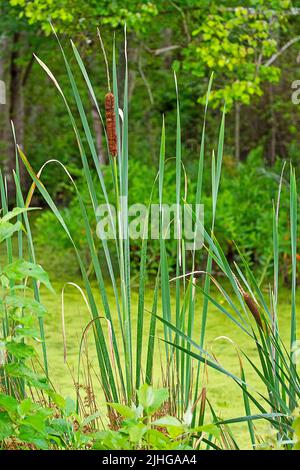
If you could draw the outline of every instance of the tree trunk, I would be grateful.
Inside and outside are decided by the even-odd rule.
[[[132,67],[137,63],[139,50],[135,42],[136,37],[135,37],[134,33],[127,33],[127,55],[128,77],[128,102],[130,103],[135,86],[136,78],[136,70]],[[118,71],[118,87],[119,106],[122,110],[124,102],[125,69],[126,65],[125,56],[125,51],[123,43],[119,48]]]
[[[270,118],[271,130],[270,142],[269,147],[269,163],[272,167],[274,165],[276,157],[276,116],[274,110],[274,101],[273,88],[271,84],[269,91],[270,97],[270,108],[271,114]]]
[[[17,63],[21,55],[20,49],[22,42],[22,37],[21,33],[14,33],[12,40],[12,49],[10,63],[10,77],[9,90],[8,113],[8,126],[10,126],[10,122],[13,122],[15,130],[17,143],[22,147],[24,143],[24,107],[23,84],[23,68]],[[4,167],[5,175],[7,179],[8,189],[8,195],[10,200],[15,195],[15,191],[13,175],[13,171],[16,167],[16,158],[15,149],[12,132],[8,132],[7,158]],[[26,187],[27,173],[22,163],[20,161],[20,171],[21,187]]]
[[[2,86],[5,90],[1,90],[6,94],[2,97],[4,102],[0,102],[0,155],[7,155],[8,129],[8,102],[7,77],[7,72],[5,69],[6,55],[9,45],[8,37],[3,34],[0,37],[0,79],[2,82]],[[4,162],[1,159],[1,168]]]
[[[135,69],[129,68],[128,77],[128,101],[130,104],[133,94],[136,83],[136,79],[137,73]],[[134,48],[130,48],[128,51],[128,63],[131,64],[136,64],[138,59],[138,49],[139,48],[135,47]]]
[[[237,102],[235,104],[235,158],[238,163],[240,160],[240,104],[241,103]]]
[[[164,47],[168,47],[172,45],[172,37],[173,31],[172,33],[172,28],[165,28],[163,31],[163,45]],[[173,51],[171,50],[164,54],[164,64],[166,69],[169,70],[171,69],[173,58]]]
[[[7,37],[3,33],[0,37],[0,79],[4,84],[5,82],[5,53],[7,46]],[[4,105],[5,103],[1,101],[0,104],[2,104]],[[5,96],[4,94],[3,99]]]

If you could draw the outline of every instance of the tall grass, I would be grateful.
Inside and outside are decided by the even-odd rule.
[[[147,271],[147,251],[149,241],[144,237],[141,248],[138,298],[137,329],[133,329],[131,296],[132,278],[130,267],[130,251],[128,204],[128,168],[130,164],[128,126],[128,72],[126,34],[125,30],[125,68],[123,102],[119,103],[119,90],[115,41],[113,45],[112,72],[112,87],[116,115],[117,157],[109,155],[109,163],[115,190],[115,201],[109,201],[106,186],[107,172],[103,175],[86,111],[69,61],[58,38],[57,39],[77,110],[75,114],[60,85],[47,65],[38,57],[38,62],[54,84],[63,99],[75,136],[94,217],[93,224],[89,221],[86,203],[68,169],[56,160],[48,160],[39,171],[33,169],[25,152],[18,146],[18,152],[33,181],[27,200],[23,201],[17,178],[18,198],[21,207],[30,205],[33,191],[37,188],[66,233],[74,250],[82,276],[84,294],[91,316],[100,377],[105,400],[129,404],[137,400],[136,391],[143,382],[154,383],[154,362],[159,356],[156,335],[158,320],[164,324],[163,339],[164,348],[160,350],[164,381],[170,390],[170,411],[182,418],[187,412],[192,414],[192,422],[201,425],[204,421],[206,411],[218,423],[218,418],[208,400],[200,366],[211,367],[234,380],[243,391],[245,415],[221,423],[223,443],[228,447],[237,448],[236,442],[227,430],[228,424],[245,421],[248,425],[251,442],[255,446],[256,440],[253,419],[268,418],[284,440],[290,438],[291,412],[295,407],[299,396],[299,377],[292,361],[290,349],[286,350],[279,333],[277,309],[278,283],[278,218],[280,195],[274,214],[274,288],[270,291],[271,307],[267,305],[262,291],[242,254],[240,266],[230,266],[214,234],[224,144],[225,108],[222,115],[216,152],[212,152],[211,165],[205,165],[205,123],[213,77],[209,81],[201,138],[196,193],[193,199],[199,204],[202,199],[202,186],[204,169],[211,167],[212,195],[212,226],[204,231],[207,259],[203,289],[194,278],[198,252],[187,252],[184,239],[178,232],[175,283],[175,306],[171,303],[172,291],[166,242],[163,231],[164,223],[163,203],[163,196],[165,165],[176,164],[176,203],[188,204],[186,191],[182,191],[185,169],[182,161],[181,140],[180,103],[176,77],[174,89],[177,99],[177,114],[175,160],[166,159],[165,136],[166,131],[164,117],[162,123],[158,173],[149,202],[145,232],[148,227],[150,205],[155,187],[158,186],[160,213],[159,246],[160,262],[156,277],[151,312],[146,311],[145,298]],[[226,370],[204,350],[205,337],[210,302],[231,319],[256,345],[260,368],[244,353],[240,352],[241,373],[239,377]],[[54,200],[43,183],[43,171],[50,165],[60,165],[63,175],[73,184],[80,209],[93,269],[102,304],[101,308],[97,303],[89,269],[84,260],[68,226]],[[99,187],[106,203],[115,203],[117,208],[117,224],[110,213],[111,222],[115,235],[116,267],[113,262],[107,240],[101,240],[105,260],[99,259],[95,241],[95,230],[99,217],[97,210],[100,198]],[[293,268],[292,285],[291,347],[296,340],[296,229],[297,207],[295,174],[291,169],[291,237]],[[102,122],[106,134],[101,108],[84,64],[75,45],[71,42],[74,57]],[[249,362],[268,391],[258,399],[248,385],[243,361]],[[258,304],[263,327],[252,324],[244,298],[245,291]],[[198,291],[203,297],[201,328],[195,341],[196,295]],[[213,262],[217,265],[229,281],[232,290],[228,293],[212,275]],[[114,306],[109,303],[103,271],[103,260],[106,264],[114,295]],[[228,309],[211,296],[210,287],[213,281],[228,304]],[[30,255],[34,260],[34,251],[28,219],[25,213]],[[151,315],[150,326],[146,331],[145,314]],[[192,273],[185,270],[190,257],[192,260]],[[210,439],[203,439],[204,443],[215,448]],[[197,213],[191,212],[192,217],[201,224]],[[2,182],[1,191],[4,205],[5,193]],[[92,176],[95,171],[98,177],[97,185]],[[83,135],[77,124],[79,118],[82,125]],[[47,357],[45,348],[44,360],[47,371]],[[10,257],[12,247],[8,244],[7,249]],[[158,311],[159,298],[163,307]],[[117,318],[113,318],[113,310],[117,311]],[[19,252],[23,251],[20,237]],[[41,334],[45,335],[41,324]],[[197,364],[196,372],[192,364]]]

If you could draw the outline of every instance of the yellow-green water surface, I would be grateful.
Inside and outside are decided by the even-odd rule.
[[[76,377],[79,345],[83,330],[90,320],[90,316],[81,293],[75,287],[69,286],[65,287],[64,302],[64,314],[67,343],[67,364],[64,364],[61,315],[62,309],[62,298],[61,294],[63,285],[58,283],[54,285],[56,296],[43,290],[42,301],[49,311],[45,319],[45,327],[48,355],[50,367],[50,376],[60,394],[74,396],[74,389],[72,375]],[[238,356],[235,345],[247,352],[254,361],[256,361],[256,349],[252,341],[230,320],[210,304],[207,323],[205,347],[209,352],[213,352],[222,366],[234,374],[239,375],[240,371]],[[231,379],[218,372],[207,368],[207,375],[203,380],[207,381],[207,396],[218,415],[225,419],[242,416],[244,412],[243,398],[241,389]],[[290,292],[286,289],[282,289],[279,296],[278,316],[282,335],[287,341],[289,337],[290,313]],[[233,424],[232,429],[235,438],[242,448],[249,448],[250,442],[246,424]],[[146,306],[144,332],[145,337],[144,346],[144,354],[146,350],[151,313],[149,313],[152,303],[153,287],[149,286],[146,292],[145,301]],[[251,390],[265,392],[264,388],[250,366],[243,359],[247,377],[247,382]],[[92,328],[87,335],[88,343],[89,360],[92,368],[98,371],[98,365],[94,348]],[[194,338],[199,337],[200,331],[202,308],[201,293],[196,304],[196,315],[194,329]],[[135,340],[138,293],[133,288],[132,295],[132,316],[133,340]],[[161,385],[161,364],[158,352],[154,362],[154,385]],[[107,287],[108,298],[118,334],[117,316],[112,288]],[[162,323],[158,322],[156,331],[157,343],[157,350],[163,351],[163,343],[158,339],[163,337]],[[269,431],[269,426],[265,421],[256,422],[257,430],[263,435]],[[94,388],[99,401],[103,400],[100,386],[95,379]],[[95,285],[95,295],[101,316],[102,306],[99,294]],[[160,314],[160,303],[157,310]],[[218,298],[222,302],[218,294],[214,293]],[[253,409],[252,414],[257,410]]]

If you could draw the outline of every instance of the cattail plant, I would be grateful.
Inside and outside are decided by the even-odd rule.
[[[289,437],[290,421],[285,415],[294,409],[299,396],[300,382],[294,366],[290,361],[275,330],[268,329],[268,335],[263,328],[271,316],[262,292],[245,260],[244,265],[245,275],[239,270],[240,277],[246,286],[247,292],[241,291],[226,257],[214,235],[214,227],[223,155],[225,116],[224,109],[219,134],[217,152],[212,157],[213,222],[209,233],[204,230],[205,241],[209,250],[204,288],[194,284],[193,277],[186,283],[186,262],[188,254],[183,243],[177,243],[177,255],[175,297],[175,307],[171,299],[168,253],[165,240],[160,230],[160,262],[153,297],[150,325],[148,332],[144,321],[147,266],[147,237],[143,242],[141,254],[136,335],[133,329],[131,301],[132,277],[130,267],[130,244],[128,234],[129,221],[127,207],[118,208],[118,228],[121,235],[116,243],[118,263],[114,266],[106,239],[102,240],[104,255],[112,286],[117,315],[117,321],[113,314],[112,303],[109,299],[101,261],[94,240],[94,231],[88,216],[86,203],[75,181],[71,180],[75,189],[97,283],[92,285],[87,266],[63,216],[48,191],[30,165],[23,152],[19,149],[20,155],[37,188],[57,218],[73,246],[80,269],[92,319],[97,358],[105,401],[130,405],[135,402],[135,394],[144,379],[151,385],[156,378],[153,374],[156,357],[157,320],[163,323],[163,337],[168,376],[166,382],[172,386],[174,409],[180,419],[192,408],[193,423],[201,425],[204,421],[205,403],[209,403],[209,410],[215,422],[217,420],[201,382],[200,368],[197,368],[196,383],[193,379],[194,361],[205,365],[205,372],[211,367],[235,381],[242,388],[245,405],[245,416],[231,419],[231,423],[263,418],[272,423],[282,436]],[[268,390],[259,403],[248,389],[244,372],[239,378],[223,368],[204,348],[209,302],[225,314],[256,343],[263,373],[251,364]],[[115,195],[118,202],[118,193],[128,201],[128,89],[127,56],[125,56],[126,70],[123,100],[123,119],[119,121],[116,111],[119,106],[115,44],[113,50],[112,93],[110,85],[109,69],[101,36],[98,32],[107,70],[108,91],[105,97],[105,112],[108,149],[111,157],[110,162],[115,185]],[[85,146],[71,109],[57,81],[49,69],[42,61],[38,60],[61,94],[70,117],[78,145],[86,182],[90,197],[89,205],[96,209],[99,202],[98,186],[94,183],[91,164],[85,152]],[[105,180],[97,158],[97,154],[86,114],[70,65],[60,45],[73,94],[105,200],[109,206]],[[223,294],[231,309],[228,309],[210,294],[210,283],[213,261],[218,266],[231,284],[232,291],[230,295],[222,289]],[[181,178],[182,173],[180,107],[177,93],[176,159],[176,203],[182,201]],[[163,203],[165,159],[165,128],[163,123],[162,127],[158,178],[160,207]],[[204,161],[205,124],[204,124],[200,149],[196,201],[201,202]],[[72,43],[73,53],[101,118],[101,113],[87,72],[76,46]],[[204,297],[201,328],[198,341],[193,341],[197,313],[195,296],[199,288]],[[295,342],[296,328],[295,290],[296,274],[296,264],[293,275],[294,285],[291,340]],[[296,202],[293,203],[291,212],[293,216],[293,252],[296,252]],[[247,306],[259,327],[259,340],[248,321]],[[292,201],[296,201],[296,187],[294,183],[291,191]],[[259,414],[251,415],[250,403],[254,405]],[[250,425],[252,445],[256,444],[253,429]],[[211,441],[198,439],[199,447],[203,442],[211,447]],[[100,294],[102,306],[95,295],[96,285]],[[109,343],[106,337],[107,323],[111,334]],[[233,291],[240,302],[237,307],[232,296]],[[251,279],[251,288],[247,283],[246,279]],[[161,307],[158,301],[161,292]],[[254,295],[259,303],[259,308],[254,299]],[[144,368],[144,355],[147,359]]]
[[[106,127],[109,151],[112,157],[117,157],[117,144],[116,123],[115,108],[115,103],[114,96],[112,92],[108,92],[105,97],[105,107]]]
[[[261,316],[258,308],[257,305],[249,293],[248,293],[244,291],[242,292],[244,300],[247,306],[254,318],[257,324],[260,328],[264,328],[263,327]]]
[[[108,148],[111,156],[116,158],[117,154],[117,138],[116,125],[115,104],[115,100],[114,95],[111,91],[110,76],[108,62],[106,53],[103,41],[100,32],[99,27],[97,30],[100,43],[103,53],[106,69],[108,89],[108,93],[105,96],[105,114],[106,128],[108,144]]]
[[[242,296],[242,297],[253,317],[257,325],[262,329],[263,329],[263,324],[262,319],[257,301],[253,298],[254,297],[244,290],[241,284],[238,279],[234,274],[233,277],[235,281],[239,291]]]

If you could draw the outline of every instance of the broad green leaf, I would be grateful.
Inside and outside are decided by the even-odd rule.
[[[35,338],[35,339],[39,338],[39,331],[36,329],[38,328],[31,327],[33,328],[28,327],[24,327],[20,325],[18,325],[15,332],[16,336],[21,339],[22,338]],[[18,318],[15,318],[20,324],[21,322]]]
[[[166,427],[169,434],[172,438],[176,438],[182,434],[186,431],[186,427],[175,417],[171,416],[165,416],[156,420],[152,423],[153,425],[158,426]]]
[[[155,449],[161,450],[167,448],[169,448],[170,442],[170,438],[158,430],[156,429],[151,429],[149,430],[148,430],[145,436],[145,438],[150,445]]]
[[[0,441],[12,435],[13,433],[13,424],[8,415],[6,412],[1,412],[0,410]]]
[[[73,427],[71,423],[65,419],[63,418],[55,418],[50,421],[50,425],[47,428],[47,432],[58,436],[69,435],[73,432]]]
[[[1,222],[0,225],[0,243],[9,238],[16,232],[20,231],[23,227],[21,223],[21,222],[18,221],[14,224],[12,224],[8,222]]]
[[[45,432],[46,420],[53,414],[53,410],[52,409],[44,408],[40,408],[39,411],[32,415],[28,416],[25,417],[22,423],[23,424],[27,426],[30,426],[38,432],[44,433]]]
[[[139,403],[146,409],[150,408],[153,405],[155,396],[154,393],[153,387],[145,383],[137,392],[139,400]]]
[[[4,289],[8,289],[9,287],[9,279],[5,276],[2,274],[0,276],[0,280],[2,288]],[[1,303],[3,304],[2,300]]]
[[[108,403],[109,406],[114,409],[122,416],[129,419],[134,419],[136,418],[136,414],[135,410],[132,409],[125,405],[117,403]]]
[[[27,399],[22,400],[18,406],[17,411],[18,409],[18,412],[21,417],[25,417],[32,409],[33,408],[33,404],[29,398],[25,398]]]
[[[39,302],[34,299],[32,299],[20,296],[15,295],[13,296],[8,296],[5,298],[5,302],[8,307],[15,308],[25,309],[31,313],[33,313],[39,317],[43,316],[46,312],[47,311],[45,307]]]
[[[13,397],[2,393],[0,393],[0,408],[12,413],[16,411],[18,404],[17,400]]]
[[[86,418],[82,421],[82,426],[85,426],[97,419],[103,415],[103,413],[102,413],[98,411],[99,412],[94,413]]]
[[[69,416],[76,412],[76,405],[74,401],[69,397],[67,397],[65,401],[65,411],[67,416]]]
[[[123,436],[120,432],[116,431],[108,430],[110,431],[103,431],[95,434],[95,441],[93,447],[94,450],[130,450],[131,446],[127,436]]]
[[[19,431],[19,439],[30,444],[34,444],[37,448],[38,449],[44,450],[48,450],[48,445],[47,440],[44,435],[40,433],[35,431],[32,427],[24,425],[21,425]]]
[[[149,409],[148,413],[151,414],[152,414],[159,409],[166,400],[168,400],[169,396],[169,392],[168,389],[164,388],[155,390],[153,390],[154,396],[153,401]]]
[[[10,342],[6,342],[5,346],[7,351],[15,357],[15,358],[20,359],[26,359],[31,357],[35,355],[35,351],[32,346],[27,345],[24,343],[18,343],[14,341]]]
[[[146,432],[147,430],[147,426],[142,423],[136,423],[138,424],[129,425],[128,427],[128,431],[131,442],[138,444],[139,443]]]
[[[49,386],[46,378],[38,376],[37,374],[30,369],[24,364],[20,363],[10,363],[3,366],[7,374],[13,377],[21,378],[26,381],[31,385],[41,389],[45,389],[49,388]]]
[[[138,393],[139,403],[143,406],[149,416],[159,409],[164,402],[168,399],[169,395],[168,390],[164,388],[155,390],[153,387],[145,383],[140,389],[137,393]]]
[[[172,426],[181,427],[183,428],[184,426],[176,417],[170,416],[165,416],[153,421],[153,423],[151,424],[158,426]]]
[[[190,433],[191,432],[203,432],[211,435],[215,437],[215,438],[219,438],[220,436],[220,431],[219,427],[213,424],[206,424],[208,425],[199,426],[195,428],[191,429]]]
[[[52,400],[59,408],[59,409],[64,410],[66,407],[66,401],[61,395],[57,393],[52,390],[51,390],[47,392],[49,396]]]
[[[3,272],[8,278],[12,280],[19,281],[27,277],[33,278],[42,283],[50,290],[54,292],[49,280],[48,274],[45,272],[41,266],[21,259],[20,259],[4,267]]]

